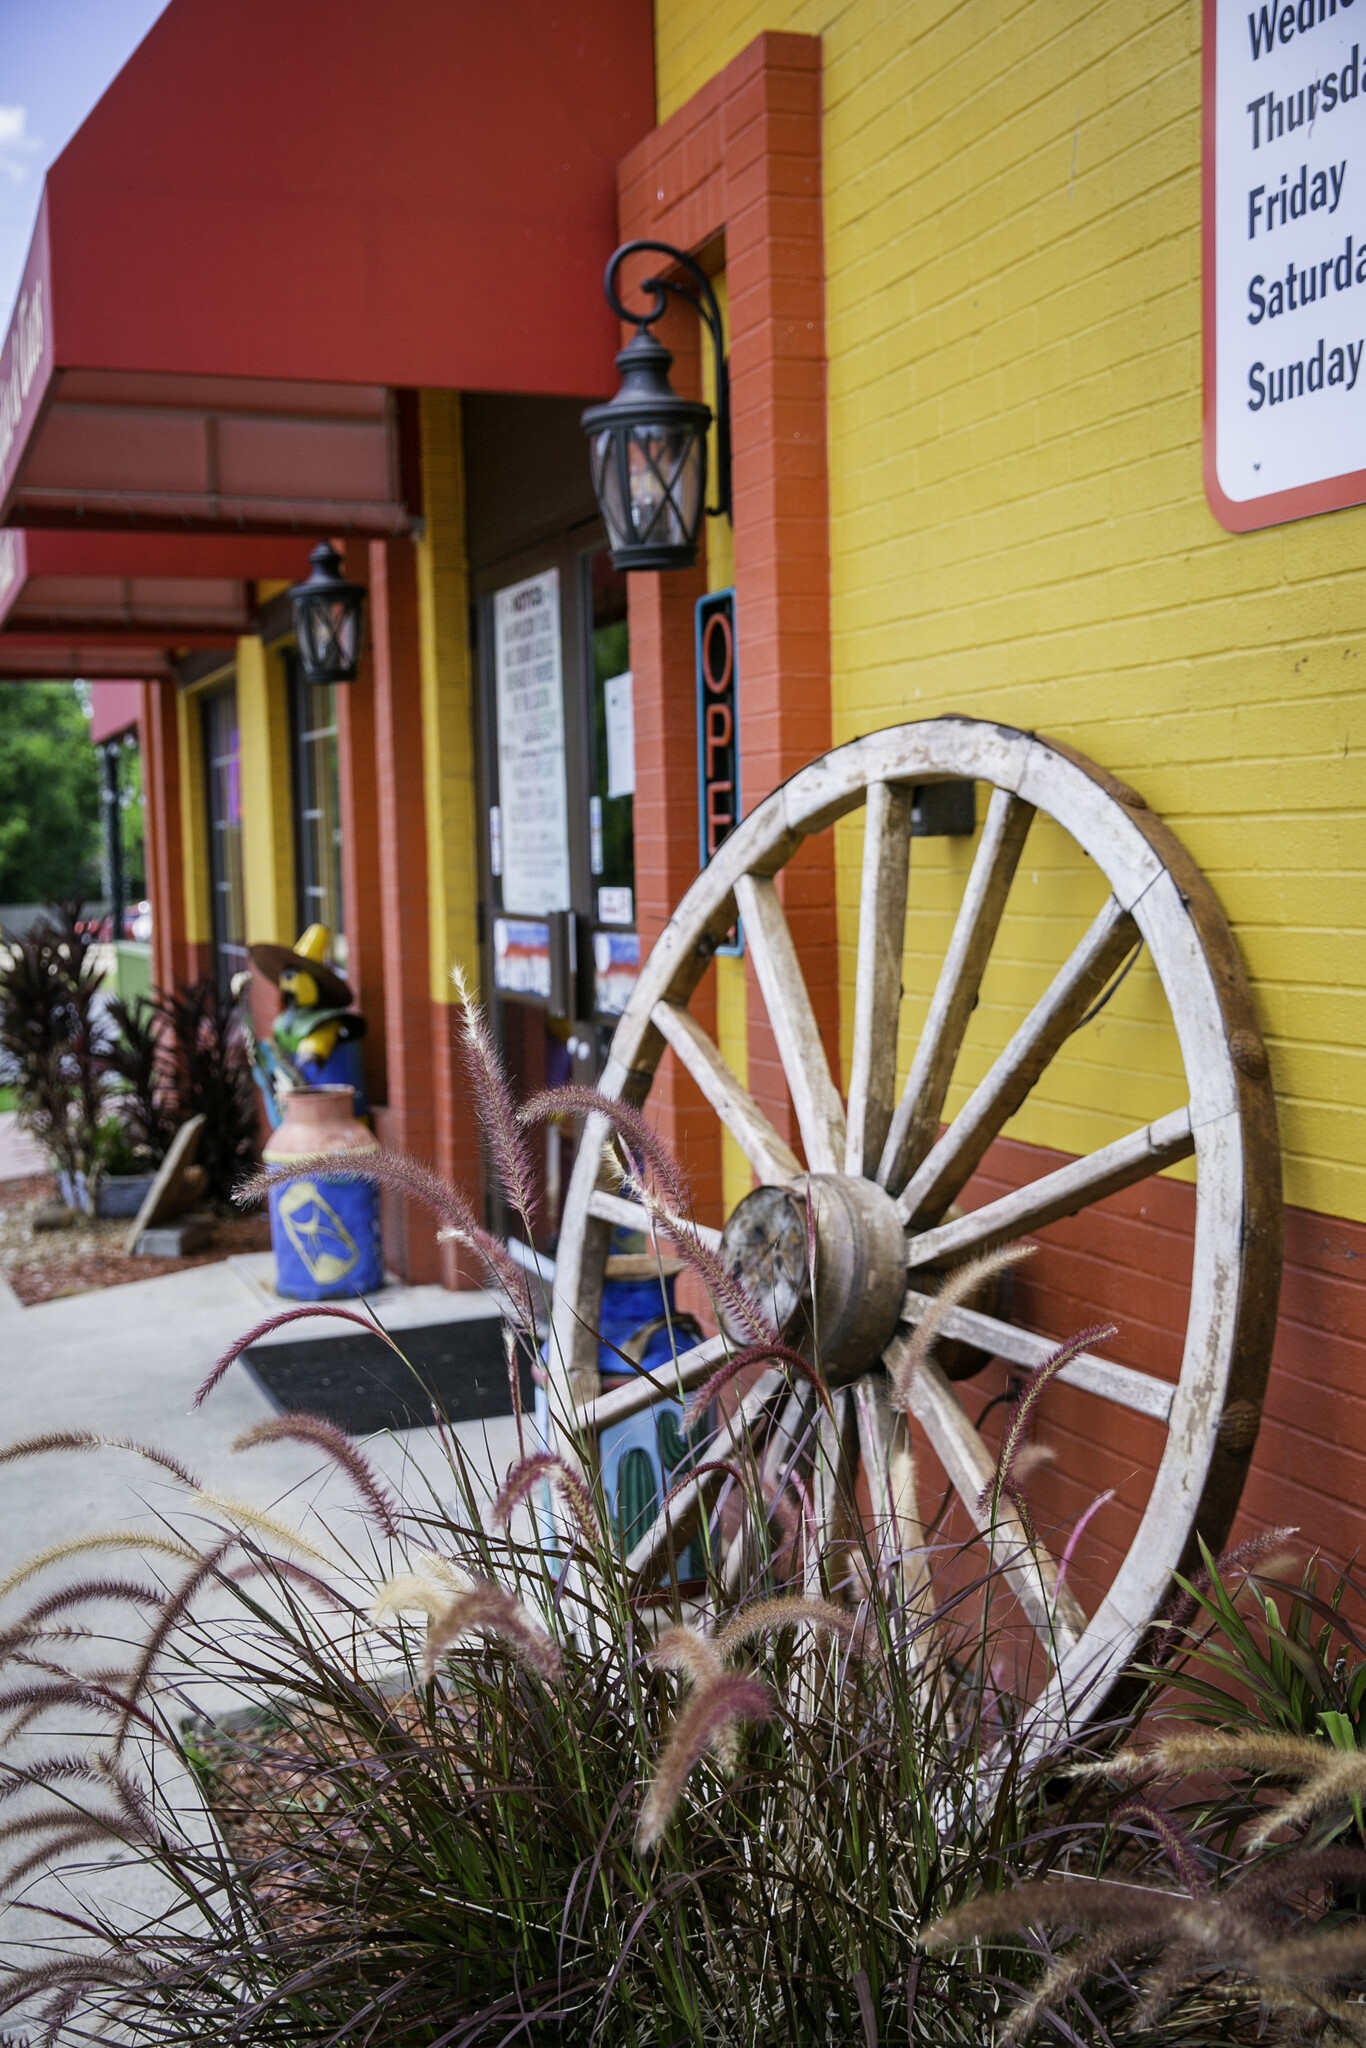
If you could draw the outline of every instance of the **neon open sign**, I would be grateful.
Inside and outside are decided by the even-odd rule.
[[[736,646],[734,590],[710,593],[698,601],[695,612],[699,767],[699,858],[702,868],[709,863],[741,816],[741,803],[737,650]],[[739,936],[718,951],[739,951]]]
[[[704,596],[696,606],[696,645],[698,702],[700,826],[700,862],[705,868],[739,818],[739,744],[736,687],[737,680],[733,590]]]

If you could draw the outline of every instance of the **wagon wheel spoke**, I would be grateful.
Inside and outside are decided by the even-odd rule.
[[[905,1417],[892,1408],[884,1373],[867,1373],[851,1387],[857,1418],[860,1458],[867,1482],[872,1512],[874,1554],[879,1564],[895,1563],[900,1573],[902,1598],[915,1607],[923,1607],[929,1588],[929,1576],[917,1495],[912,1448]]]
[[[1177,1389],[1171,1383],[1084,1351],[1078,1354],[1057,1372],[1058,1381],[1165,1424],[1169,1421]],[[994,1317],[967,1308],[954,1308],[945,1314],[939,1327],[943,1337],[967,1343],[991,1355],[1032,1370],[1045,1364],[1057,1348],[1055,1340],[1040,1336]],[[904,1322],[917,1324],[933,1305],[935,1296],[913,1290],[907,1293],[902,1312]]]
[[[946,1133],[933,1145],[896,1200],[902,1221],[912,1226],[935,1222],[975,1170],[994,1138],[1018,1108],[1127,954],[1132,951],[1140,936],[1131,916],[1111,896],[1085,936],[964,1105]]]
[[[727,1064],[715,1044],[684,1007],[664,1000],[655,1005],[650,1018],[739,1146],[761,1183],[779,1183],[799,1179],[803,1171],[799,1160]]]
[[[735,899],[793,1103],[810,1171],[836,1173],[843,1167],[846,1139],[845,1115],[841,1099],[833,1081],[791,935],[773,881],[767,877],[747,873],[736,880]]]
[[[627,1575],[645,1585],[653,1584],[669,1568],[671,1557],[687,1545],[724,1480],[724,1473],[709,1471],[685,1482],[658,1514],[652,1524],[633,1547],[624,1562]],[[707,1461],[723,1461],[748,1442],[785,1383],[784,1374],[774,1369],[764,1372],[707,1448]]]
[[[1081,1639],[1087,1619],[1067,1584],[1059,1588],[1057,1565],[1043,1545],[1030,1539],[1013,1504],[1005,1498],[992,1505],[995,1463],[940,1367],[931,1359],[919,1365],[908,1391],[909,1410],[922,1425],[956,1493],[990,1546],[993,1560],[1003,1571],[1042,1643],[1059,1659]],[[887,1354],[890,1370],[902,1360],[907,1339],[894,1339]]]
[[[1035,809],[1007,791],[994,791],[959,913],[901,1099],[887,1134],[877,1172],[878,1182],[896,1194],[933,1145],[951,1078]]]
[[[666,1238],[671,1235],[665,1222],[642,1205],[596,1189],[588,1199],[587,1213],[595,1219],[648,1235],[655,1231]],[[720,1243],[721,1232],[686,1218],[693,1233],[701,1243],[713,1249]]]
[[[859,917],[855,1007],[844,1172],[855,1175],[869,1174],[882,1154],[895,1104],[895,1071],[912,820],[912,788],[877,781],[868,787]]]
[[[908,1243],[908,1267],[921,1268],[975,1256],[1077,1212],[1190,1156],[1195,1149],[1188,1106],[1183,1108],[967,1214],[911,1237]]]
[[[833,1390],[829,1409],[822,1409],[817,1429],[812,1472],[812,1526],[807,1539],[804,1562],[804,1591],[809,1595],[821,1595],[823,1574],[828,1580],[830,1555],[836,1545],[850,1536],[856,1511],[855,1481],[858,1452],[857,1418],[848,1387]]]
[[[727,1356],[729,1347],[725,1338],[719,1335],[680,1352],[677,1357],[658,1364],[650,1375],[643,1374],[577,1407],[576,1420],[583,1429],[599,1430],[633,1415],[663,1399],[698,1386]]]

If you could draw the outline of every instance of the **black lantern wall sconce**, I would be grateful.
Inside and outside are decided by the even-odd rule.
[[[289,589],[303,678],[310,683],[350,683],[356,679],[363,638],[365,588],[344,578],[341,554],[326,540],[312,550],[310,577]]]
[[[692,257],[670,245],[652,240],[634,240],[619,247],[608,262],[603,285],[608,304],[621,321],[635,321],[637,332],[615,358],[623,382],[611,401],[584,410],[581,424],[589,437],[592,481],[608,534],[613,565],[620,570],[672,570],[694,565],[707,489],[707,432],[713,415],[707,405],[680,397],[668,382],[673,356],[650,330],[663,314],[671,291],[694,306],[710,333],[714,352],[717,432],[717,503],[704,509],[712,516],[731,516],[729,376],[720,310],[709,279]],[[669,277],[646,277],[639,289],[654,296],[652,306],[642,313],[628,311],[619,297],[616,278],[625,259],[645,251],[661,254],[688,274],[697,291]]]

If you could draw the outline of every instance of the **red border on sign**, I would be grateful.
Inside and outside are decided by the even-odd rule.
[[[1202,71],[1202,144],[1203,464],[1205,491],[1211,510],[1225,530],[1242,533],[1366,502],[1366,470],[1359,470],[1308,485],[1239,502],[1228,499],[1218,484],[1216,458],[1216,403],[1215,110],[1217,0],[1204,0]]]

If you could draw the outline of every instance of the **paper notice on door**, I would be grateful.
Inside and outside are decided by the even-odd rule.
[[[607,756],[608,798],[617,798],[635,794],[635,770],[632,672],[627,671],[604,682],[604,696]]]
[[[570,886],[558,571],[553,569],[497,592],[494,601],[495,663],[504,908],[524,916],[541,917],[570,906]]]

